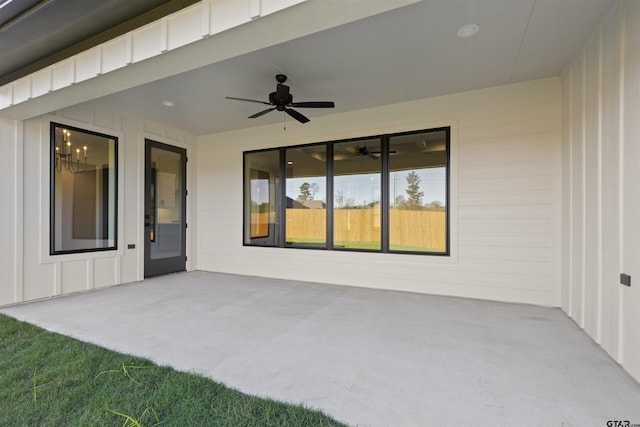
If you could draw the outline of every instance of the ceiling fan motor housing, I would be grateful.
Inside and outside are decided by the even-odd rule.
[[[269,95],[269,102],[276,107],[278,111],[283,111],[287,105],[288,106],[292,104],[292,96],[289,92],[289,87],[282,84],[278,84],[276,92],[271,92]]]

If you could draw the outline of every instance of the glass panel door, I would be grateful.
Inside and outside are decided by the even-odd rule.
[[[186,176],[186,150],[153,141],[146,140],[145,218],[145,277],[186,270],[186,192],[185,188]]]

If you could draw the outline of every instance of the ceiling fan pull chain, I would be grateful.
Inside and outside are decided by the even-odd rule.
[[[286,116],[283,111],[283,131],[286,131]]]

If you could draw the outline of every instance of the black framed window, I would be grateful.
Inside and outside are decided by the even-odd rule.
[[[244,198],[245,202],[244,245],[312,248],[440,255],[449,255],[449,185],[450,127],[440,128],[290,147],[284,147],[244,153]]]
[[[109,250],[117,250],[117,152],[118,138],[112,136],[51,122],[50,133],[51,138],[50,197],[50,255],[60,254]]]

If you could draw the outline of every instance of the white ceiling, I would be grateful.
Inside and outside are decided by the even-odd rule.
[[[559,75],[563,67],[585,41],[612,0],[425,0],[420,2],[368,18],[277,45],[101,98],[99,102],[200,135],[281,122],[284,114],[275,111],[253,120],[246,117],[267,107],[257,104],[226,100],[225,96],[267,100],[268,93],[275,89],[275,74],[288,74],[294,101],[335,101],[336,109],[299,109],[309,118],[453,93]],[[461,39],[456,34],[459,27],[471,23],[479,25],[481,30],[473,37]],[[165,107],[162,101],[172,101],[173,107]]]

